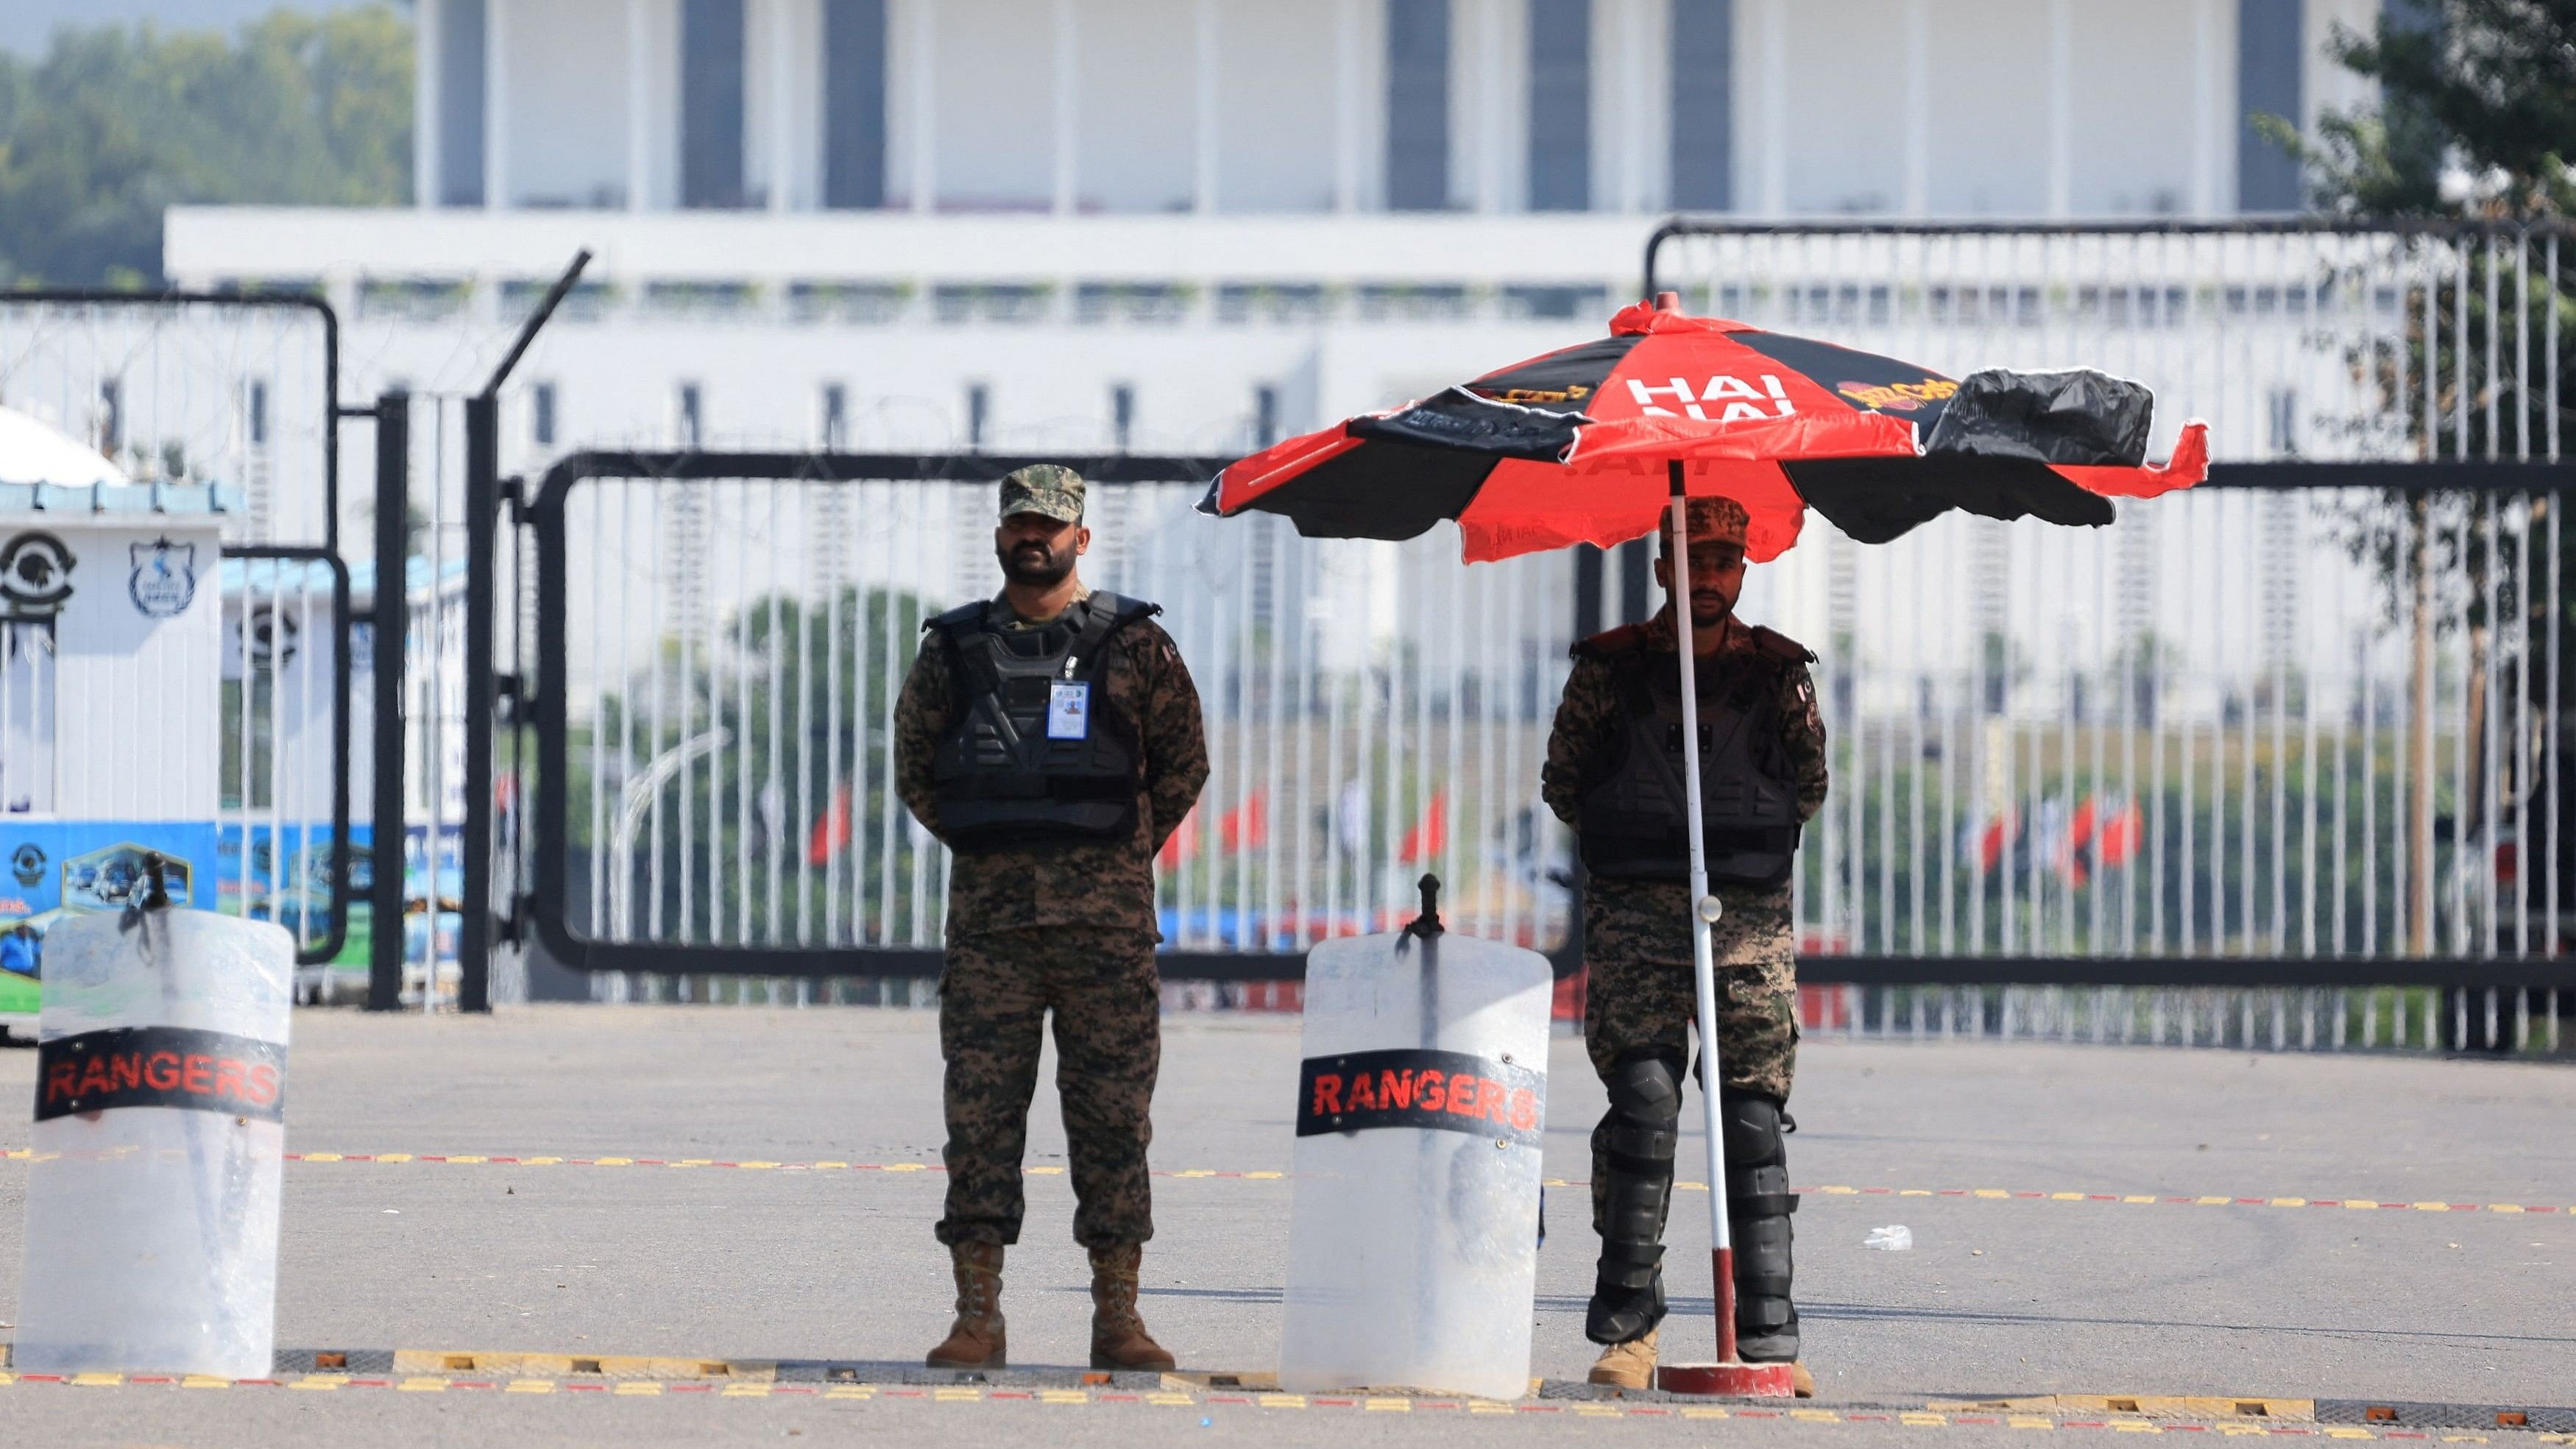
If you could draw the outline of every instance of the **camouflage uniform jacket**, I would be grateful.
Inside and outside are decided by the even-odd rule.
[[[1589,773],[1616,743],[1622,706],[1612,665],[1579,649],[1557,711],[1542,772],[1542,795],[1550,809],[1570,826],[1578,822],[1580,797]],[[1811,820],[1821,808],[1828,790],[1826,734],[1811,677],[1804,663],[1790,660],[1780,672],[1778,710],[1781,743],[1794,775],[1800,820]],[[1700,699],[1708,703],[1722,696],[1720,685],[1732,664],[1759,648],[1750,628],[1730,616],[1717,652],[1702,658],[1697,676]],[[1594,880],[1585,887],[1592,894],[1671,896],[1675,910],[1686,910],[1687,887],[1678,882]],[[1646,651],[1657,658],[1650,668],[1677,670],[1675,634],[1669,607],[1641,627]],[[1721,886],[1718,893],[1731,910],[1776,895],[1785,901],[1787,890]]]
[[[1148,618],[1115,633],[1098,675],[1108,703],[1136,725],[1144,749],[1137,836],[1127,841],[1062,843],[1024,850],[957,852],[951,866],[946,934],[950,941],[1007,930],[1056,926],[1123,927],[1157,940],[1153,856],[1189,812],[1210,770],[1199,697],[1170,635]],[[955,698],[950,650],[937,634],[926,636],[897,700],[893,721],[897,790],[915,817],[934,834],[940,833],[933,771],[936,745],[952,721]],[[997,623],[1006,628],[1041,628],[1053,620],[1022,620],[998,595],[989,606]]]

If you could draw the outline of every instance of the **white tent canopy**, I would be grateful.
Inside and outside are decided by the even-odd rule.
[[[60,487],[87,487],[98,484],[124,484],[130,480],[110,460],[48,424],[24,412],[0,404],[0,484],[45,484]]]

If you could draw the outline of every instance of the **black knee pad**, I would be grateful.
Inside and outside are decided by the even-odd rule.
[[[1727,1088],[1720,1092],[1721,1120],[1728,1168],[1779,1165],[1785,1167],[1784,1112],[1782,1104],[1771,1097]]]

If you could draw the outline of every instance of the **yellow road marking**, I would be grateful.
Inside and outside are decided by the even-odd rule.
[[[550,1379],[513,1379],[505,1386],[505,1392],[518,1393],[536,1393],[549,1394],[556,1391],[557,1381]]]
[[[401,1392],[428,1392],[433,1393],[444,1392],[449,1386],[450,1380],[442,1377],[421,1376],[403,1379],[397,1387]]]
[[[125,1377],[122,1373],[99,1372],[82,1372],[73,1376],[70,1382],[73,1386],[102,1387],[122,1386],[125,1382]]]

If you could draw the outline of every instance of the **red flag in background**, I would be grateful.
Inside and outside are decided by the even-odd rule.
[[[849,789],[845,783],[836,788],[825,813],[815,824],[809,840],[808,859],[810,864],[817,867],[827,865],[836,854],[852,842],[852,829]]]
[[[1200,850],[1199,810],[1195,806],[1166,840],[1156,856],[1158,866],[1167,871],[1177,870],[1184,862],[1197,856]]]
[[[1434,793],[1420,818],[1404,837],[1400,852],[1400,861],[1406,865],[1418,864],[1438,855],[1445,849],[1447,833],[1445,795],[1443,791]]]
[[[2099,863],[2105,867],[2124,866],[2137,857],[2143,845],[2143,819],[2141,810],[2135,801],[2131,799],[2100,823],[2096,851]]]
[[[1218,828],[1220,848],[1229,853],[1265,848],[1268,836],[1266,789],[1256,788],[1240,807],[1220,817]]]

